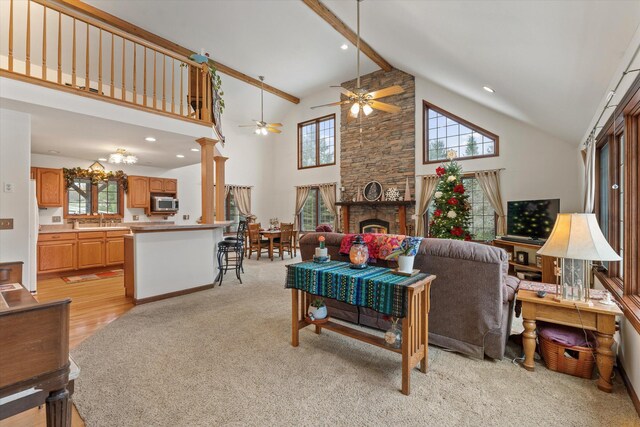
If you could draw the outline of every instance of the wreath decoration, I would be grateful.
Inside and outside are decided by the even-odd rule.
[[[74,168],[63,168],[63,172],[65,183],[67,188],[71,187],[76,179],[90,179],[93,186],[103,182],[111,180],[116,180],[121,188],[126,192],[128,189],[128,177],[122,170],[114,171],[108,171],[85,169],[78,167]]]

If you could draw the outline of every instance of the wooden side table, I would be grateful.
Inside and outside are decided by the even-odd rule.
[[[615,317],[623,314],[617,305],[604,305],[594,301],[593,306],[576,304],[570,301],[556,301],[553,295],[547,295],[540,299],[534,291],[519,290],[517,294],[517,299],[522,302],[522,308],[523,322],[525,330],[523,334],[523,344],[525,355],[524,368],[530,371],[534,371],[534,354],[536,346],[536,324],[537,320],[595,331],[598,345],[597,347],[596,362],[599,373],[597,385],[600,390],[607,392],[612,392],[611,377],[615,356],[611,348],[614,341],[613,336],[615,332]]]

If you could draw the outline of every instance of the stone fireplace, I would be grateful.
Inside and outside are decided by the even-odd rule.
[[[376,233],[387,234],[389,231],[389,222],[381,219],[375,218],[370,218],[372,219],[367,219],[360,221],[359,226],[360,233]]]
[[[403,93],[384,98],[380,101],[402,107],[399,113],[391,114],[377,110],[360,120],[346,120],[351,104],[346,104],[341,106],[340,145],[340,164],[341,186],[345,188],[340,201],[350,206],[342,205],[342,231],[357,232],[362,231],[362,223],[374,219],[379,221],[371,226],[385,226],[387,233],[398,234],[407,229],[406,225],[413,223],[411,218],[415,211],[415,203],[400,205],[385,201],[369,202],[355,202],[358,186],[362,192],[368,182],[374,180],[380,183],[384,191],[392,187],[397,188],[403,198],[408,177],[411,199],[415,200],[415,81],[413,76],[396,69],[389,72],[380,70],[361,77],[361,87],[370,91],[398,85],[404,89]],[[353,80],[341,84],[347,89],[354,90],[357,83]]]

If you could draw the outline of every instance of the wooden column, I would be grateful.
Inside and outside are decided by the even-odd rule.
[[[406,235],[406,209],[405,205],[399,205],[398,207],[399,223],[399,234],[404,235]]]
[[[201,171],[202,193],[202,218],[201,220],[203,224],[212,224],[214,221],[214,149],[215,145],[218,141],[214,139],[204,137],[196,140],[201,145]]]
[[[218,221],[222,221],[226,219],[225,208],[225,161],[229,158],[222,156],[214,156],[216,173],[215,186],[215,208],[216,218]]]

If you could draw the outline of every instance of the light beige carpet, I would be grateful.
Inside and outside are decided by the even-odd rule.
[[[621,381],[616,377],[613,394],[606,394],[597,390],[595,382],[552,372],[540,364],[532,374],[506,359],[500,362],[475,360],[431,347],[428,374],[413,370],[411,396],[400,394],[401,374],[399,355],[325,331],[319,337],[310,328],[301,332],[301,345],[297,348],[290,347],[290,292],[284,289],[285,262],[263,260],[246,262],[243,286],[228,275],[222,287],[169,300],[138,306],[85,341],[72,354],[81,369],[74,399],[88,426],[122,426],[309,425],[398,425],[595,426],[640,425],[640,421]]]

